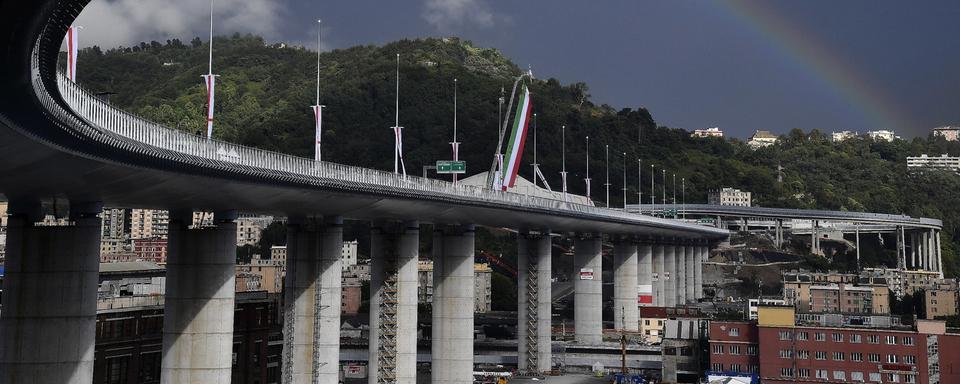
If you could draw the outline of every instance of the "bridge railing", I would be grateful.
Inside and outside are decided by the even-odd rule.
[[[316,184],[350,186],[372,192],[389,190],[401,194],[431,195],[435,198],[457,200],[464,198],[477,202],[514,205],[521,207],[599,216],[636,222],[641,216],[626,212],[565,201],[544,198],[474,186],[453,183],[410,175],[404,176],[384,171],[315,160],[205,138],[169,128],[111,106],[82,88],[58,71],[55,77],[58,91],[70,110],[65,110],[51,97],[40,78],[38,61],[35,53],[33,58],[34,86],[41,103],[59,120],[86,134],[87,138],[107,135],[129,140],[176,153],[219,162],[225,165],[234,164],[266,171],[316,178]],[[668,221],[645,217],[648,225],[669,227],[710,230],[702,226]],[[139,152],[145,151],[140,145],[129,145],[128,149]]]

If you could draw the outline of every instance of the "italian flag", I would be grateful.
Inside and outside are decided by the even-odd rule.
[[[504,170],[504,180],[501,188],[505,191],[509,188],[514,187],[517,178],[524,147],[528,126],[532,109],[529,90],[524,83],[521,93],[516,114],[514,119],[514,123],[507,149],[505,161],[506,166]]]

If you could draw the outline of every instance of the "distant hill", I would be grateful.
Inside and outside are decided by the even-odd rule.
[[[649,164],[656,164],[656,196],[662,196],[661,169],[667,167],[668,200],[672,195],[672,173],[677,173],[677,189],[685,177],[687,202],[705,202],[707,190],[729,185],[753,192],[755,204],[764,206],[885,212],[944,219],[945,268],[955,277],[959,267],[956,254],[960,232],[960,176],[941,173],[907,174],[904,157],[923,153],[960,155],[960,143],[924,138],[889,143],[858,139],[832,144],[824,132],[794,130],[780,137],[780,144],[754,151],[736,139],[694,139],[687,130],[657,126],[650,112],[643,107],[618,109],[592,103],[586,83],[565,83],[552,79],[537,79],[530,85],[538,129],[538,159],[552,187],[559,188],[561,163],[560,125],[565,123],[570,192],[584,194],[585,137],[589,135],[593,200],[604,201],[604,145],[610,145],[611,204],[621,206],[624,151],[626,155],[629,203],[637,199],[637,158],[643,160],[643,201],[649,201]],[[321,54],[321,102],[327,106],[324,113],[324,160],[381,169],[392,169],[394,104],[395,54],[401,52],[400,123],[404,128],[404,149],[408,173],[420,174],[423,165],[450,158],[453,118],[453,78],[459,81],[458,137],[469,174],[485,171],[490,166],[497,142],[498,99],[502,87],[508,92],[521,69],[495,49],[475,47],[471,42],[454,38],[433,38],[335,50]],[[312,158],[313,122],[309,106],[315,103],[316,51],[267,43],[260,37],[236,35],[214,39],[214,72],[221,75],[218,86],[215,137],[233,142]],[[197,38],[188,43],[173,40],[105,50],[94,46],[80,51],[78,81],[93,92],[112,92],[111,103],[136,114],[188,132],[201,132],[204,122],[205,92],[200,76],[207,72],[207,45]],[[529,136],[521,174],[532,180],[533,136]],[[866,264],[891,263],[892,251],[865,260]],[[783,183],[777,182],[777,165],[783,165]]]

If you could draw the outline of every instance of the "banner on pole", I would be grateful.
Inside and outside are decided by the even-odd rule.
[[[503,185],[502,190],[514,187],[515,185],[523,152],[530,115],[532,108],[530,97],[530,93],[528,88],[525,83],[522,88],[512,131],[506,153]]]
[[[212,138],[215,97],[215,80],[218,75],[211,74],[203,75],[201,76],[204,78],[208,95],[207,102],[207,114],[206,118],[207,126],[207,140]]]
[[[78,31],[79,27],[72,26],[67,29],[66,39],[67,49],[67,76],[69,80],[76,82],[76,67],[78,52]]]

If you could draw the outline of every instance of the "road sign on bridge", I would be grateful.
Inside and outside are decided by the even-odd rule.
[[[464,174],[466,169],[465,161],[449,161],[441,160],[436,162],[436,170],[438,174]]]

